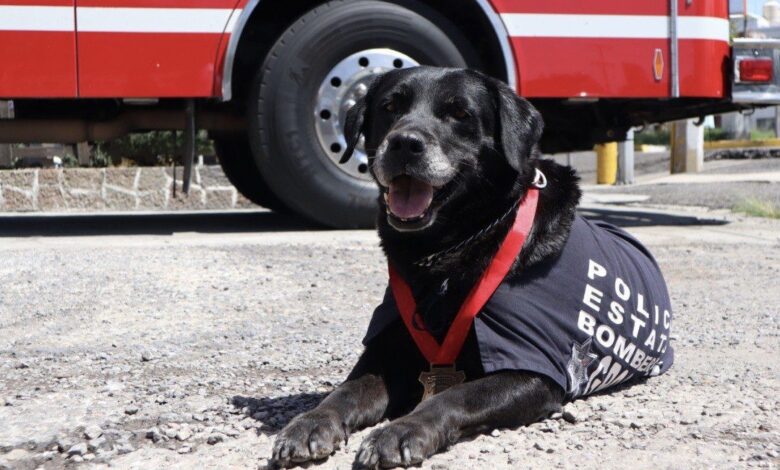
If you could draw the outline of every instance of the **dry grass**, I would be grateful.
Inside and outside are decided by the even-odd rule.
[[[733,210],[748,215],[758,217],[773,218],[780,219],[780,207],[772,201],[763,200],[755,198],[749,198],[734,206]]]

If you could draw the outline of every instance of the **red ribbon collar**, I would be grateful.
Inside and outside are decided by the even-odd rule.
[[[392,265],[388,264],[390,284],[398,310],[406,326],[418,348],[431,365],[449,365],[454,364],[463,346],[474,319],[493,294],[508,273],[521,250],[533,224],[538,200],[538,188],[532,187],[527,192],[516,214],[513,225],[490,264],[472,289],[457,313],[441,345],[437,341],[428,331],[413,324],[413,318],[416,312],[416,303],[409,285],[395,270]]]

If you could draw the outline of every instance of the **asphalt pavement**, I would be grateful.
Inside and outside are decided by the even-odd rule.
[[[609,195],[611,201],[632,204],[670,206],[695,206],[708,209],[733,209],[751,201],[767,202],[780,209],[780,158],[750,159],[726,159],[706,160],[701,173],[669,175],[669,153],[637,153],[635,169],[636,185],[596,185],[596,157],[594,152],[573,153],[569,159],[566,155],[554,155],[554,160],[565,164],[568,160],[581,177],[587,195]],[[594,199],[585,197],[586,202]]]

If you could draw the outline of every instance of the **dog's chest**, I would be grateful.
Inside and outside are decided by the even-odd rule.
[[[470,290],[476,280],[466,279],[457,274],[452,276],[442,276],[428,279],[412,287],[417,306],[417,319],[422,321],[425,328],[441,343]]]

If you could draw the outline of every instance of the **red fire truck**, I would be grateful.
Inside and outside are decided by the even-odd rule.
[[[728,0],[709,0],[332,0],[0,0],[0,99],[13,99],[15,119],[0,120],[0,142],[80,142],[112,139],[128,132],[161,129],[207,129],[215,141],[218,155],[227,176],[244,195],[263,206],[293,211],[330,226],[353,227],[372,224],[376,192],[367,175],[366,157],[362,153],[342,167],[336,164],[345,144],[342,129],[346,110],[363,94],[373,73],[422,64],[471,67],[505,80],[540,109],[546,121],[543,150],[550,152],[589,148],[595,143],[622,139],[630,127],[733,110],[779,101],[779,47],[772,40],[735,40],[730,37]]]

